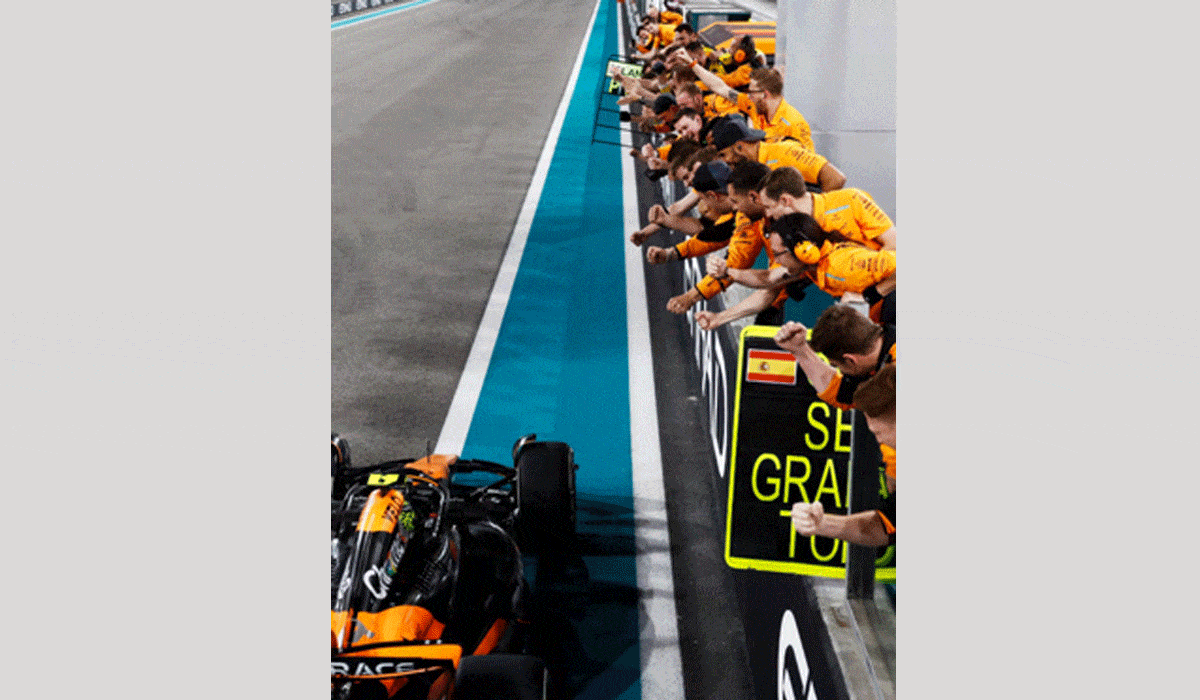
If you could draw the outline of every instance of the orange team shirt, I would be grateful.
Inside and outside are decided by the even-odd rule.
[[[682,14],[667,10],[661,10],[659,14],[658,21],[659,23],[674,26],[678,25],[684,22],[684,18]]]
[[[731,212],[720,216],[714,221],[702,217],[704,230],[700,233],[690,237],[675,246],[680,259],[702,256],[727,246],[736,226],[735,214]]]
[[[828,160],[816,152],[803,147],[798,142],[786,141],[771,143],[765,142],[760,142],[758,153],[758,161],[766,165],[773,170],[779,168],[787,166],[796,168],[802,175],[807,182],[817,183],[819,179],[819,173]]]
[[[666,46],[673,42],[675,37],[675,28],[678,23],[672,24],[659,23],[657,33],[659,40],[661,46]]]
[[[842,189],[813,195],[813,217],[824,230],[836,231],[875,250],[881,249],[882,245],[877,239],[880,235],[895,227],[892,221],[864,190],[853,188]]]
[[[753,266],[760,252],[766,247],[770,264],[775,261],[763,234],[764,217],[753,221],[740,211],[736,214],[734,232],[729,241],[726,259],[727,267],[735,269],[748,269]],[[719,279],[706,275],[695,287],[706,300],[727,288],[733,281],[727,277]]]
[[[822,248],[822,254],[815,271],[809,271],[809,276],[818,287],[832,296],[839,297],[848,292],[859,293],[894,274],[896,269],[895,251],[875,251],[855,243],[844,243],[832,244],[826,243]]]
[[[709,93],[703,99],[705,113],[704,114],[705,120],[737,112],[744,114],[750,119],[754,108],[748,97],[743,94],[739,93],[739,98],[735,103],[715,93]],[[709,89],[705,85],[704,90]]]
[[[835,374],[826,388],[818,394],[818,398],[830,405],[844,409],[854,408],[852,401],[854,389],[869,377],[868,376],[845,378],[840,370],[835,370]],[[885,357],[885,363],[896,363],[896,348],[894,328],[885,325],[885,334],[884,345],[888,347]]]
[[[895,480],[896,478],[896,452],[895,448],[881,444],[879,445],[885,466],[885,474]]]
[[[779,141],[789,137],[794,139],[807,149],[815,152],[815,147],[812,140],[810,127],[800,112],[782,99],[773,118],[769,121],[765,115],[756,110],[752,111],[752,121],[751,125],[755,128],[766,132],[768,141]]]

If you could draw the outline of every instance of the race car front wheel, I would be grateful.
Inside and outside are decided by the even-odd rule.
[[[493,654],[482,656],[467,656],[460,659],[451,700],[547,700],[548,676],[544,663],[536,657],[510,654]]]
[[[517,522],[519,545],[528,553],[537,553],[552,549],[569,549],[575,541],[576,524],[574,452],[570,446],[561,442],[527,442],[521,446],[515,457],[517,476],[516,484],[519,508]]]

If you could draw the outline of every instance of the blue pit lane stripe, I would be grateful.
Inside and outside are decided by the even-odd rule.
[[[436,451],[460,446],[459,454],[502,462],[510,460],[514,438],[527,433],[572,445],[579,466],[576,476],[580,537],[591,542],[634,542],[639,512],[634,501],[630,392],[630,358],[627,331],[625,214],[623,204],[623,149],[591,141],[604,68],[617,46],[617,4],[611,0],[599,0],[561,111],[561,128],[556,135],[553,127],[535,175],[514,232],[506,256],[471,354],[483,364],[475,368],[469,359]],[[575,656],[603,662],[606,666],[577,689],[575,700],[641,700],[644,689],[661,698],[672,698],[653,677],[646,679],[639,603],[615,608],[605,601],[593,601],[584,615],[562,632],[580,646]],[[632,546],[628,554],[585,554],[592,591],[625,591],[641,599],[639,561]],[[655,646],[676,643],[675,635],[660,631]],[[480,375],[477,399],[463,388]],[[511,286],[506,288],[504,274],[511,274]]]
[[[441,1],[439,0],[414,0],[414,1],[368,13],[352,17],[342,20],[338,20],[331,23],[331,30],[365,22],[385,16],[401,12],[424,5]]]

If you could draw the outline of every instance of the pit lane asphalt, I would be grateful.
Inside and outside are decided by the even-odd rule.
[[[364,464],[424,454],[427,442],[436,443],[519,210],[592,11],[592,3],[556,3],[549,0],[441,0],[391,16],[332,30],[332,426],[351,440],[354,460]]]

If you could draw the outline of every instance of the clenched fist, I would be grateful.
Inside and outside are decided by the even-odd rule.
[[[823,505],[819,502],[813,503],[797,503],[792,506],[791,516],[793,527],[800,535],[809,536],[817,534],[824,515]]]
[[[782,325],[773,338],[780,348],[794,352],[802,350],[807,344],[807,336],[808,330],[802,323],[791,321]]]

